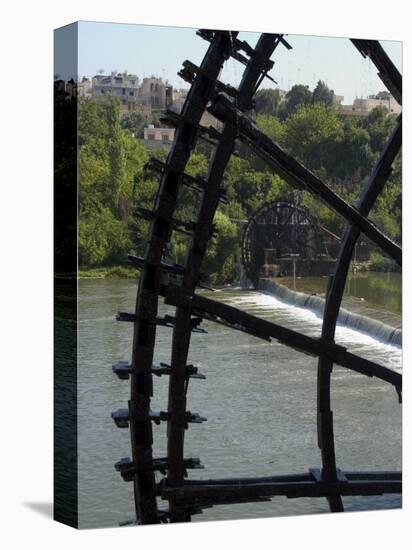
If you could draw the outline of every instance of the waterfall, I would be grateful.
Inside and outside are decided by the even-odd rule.
[[[341,308],[338,317],[338,324],[345,326],[372,336],[379,340],[392,345],[402,347],[402,330],[388,325],[366,316],[354,313],[345,309]],[[310,295],[292,290],[285,286],[266,279],[261,279],[259,283],[259,291],[266,291],[280,300],[291,305],[307,309],[322,317],[324,311],[325,299],[316,295]]]
[[[253,288],[253,284],[252,283],[247,276],[244,269],[243,264],[240,264],[240,268],[239,283],[240,287],[244,289],[248,289]]]

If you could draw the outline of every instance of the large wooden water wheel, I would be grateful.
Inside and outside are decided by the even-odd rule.
[[[119,428],[130,428],[132,459],[122,459],[115,465],[123,478],[134,485],[136,520],[139,524],[190,521],[192,515],[207,507],[223,504],[266,501],[281,495],[288,497],[323,497],[328,499],[331,511],[343,511],[342,495],[371,495],[401,492],[401,472],[346,472],[338,470],[336,462],[330,392],[331,375],[334,363],[370,377],[376,377],[394,386],[400,395],[402,378],[399,373],[349,352],[334,341],[337,316],[354,247],[362,232],[400,265],[402,256],[400,247],[368,220],[368,214],[390,175],[392,163],[401,146],[401,119],[381,154],[356,206],[350,205],[258,129],[248,114],[254,94],[274,63],[270,59],[277,47],[290,47],[281,34],[262,34],[254,49],[239,38],[237,32],[221,31],[198,31],[199,36],[211,43],[200,66],[185,61],[181,75],[192,84],[181,114],[167,113],[168,121],[176,126],[175,140],[165,163],[152,162],[160,173],[160,185],[153,211],[143,213],[150,221],[149,237],[144,258],[132,256],[130,260],[141,270],[135,309],[132,313],[120,312],[117,319],[133,323],[134,331],[131,362],[121,362],[112,368],[121,380],[129,380],[131,390],[129,403],[111,415]],[[321,338],[313,338],[251,315],[196,292],[206,248],[213,231],[212,221],[223,192],[222,181],[223,173],[238,140],[246,144],[277,173],[292,185],[306,190],[325,202],[348,221],[336,267],[328,288]],[[301,352],[318,357],[318,440],[321,453],[321,466],[302,473],[261,478],[198,480],[186,477],[186,471],[200,467],[200,459],[184,456],[185,432],[191,424],[205,421],[201,414],[186,410],[186,395],[189,378],[205,378],[187,360],[192,333],[205,318],[266,339],[274,339]],[[396,99],[401,104],[401,76],[377,41],[352,40],[357,49],[375,64],[384,83]],[[194,178],[184,172],[197,139],[204,135],[215,145],[206,179]],[[183,229],[191,232],[189,251],[184,266],[170,265],[162,260],[172,232]],[[182,184],[199,193],[200,200],[196,220],[182,225],[174,216],[178,201],[178,190]],[[170,364],[155,364],[156,334],[159,326],[171,326],[173,337]],[[222,66],[231,56],[242,63],[245,69],[238,89],[228,86],[218,80]],[[169,398],[162,411],[152,411],[153,375],[161,375],[169,385]],[[164,424],[167,431],[167,457],[153,457],[153,423]],[[221,131],[202,127],[199,122],[206,110],[222,122]],[[161,297],[176,309],[173,317],[158,316],[158,305]],[[160,512],[160,500],[168,501],[168,510]],[[155,471],[164,473],[162,482],[156,483]]]
[[[319,222],[309,214],[308,210],[289,200],[277,200],[265,204],[253,212],[248,221],[242,228],[241,241],[241,261],[247,277],[257,289],[262,266],[270,261],[277,262],[286,257],[297,257],[302,261],[317,260],[322,256],[328,255]]]

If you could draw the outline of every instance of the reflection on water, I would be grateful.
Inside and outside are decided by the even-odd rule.
[[[373,307],[376,306],[397,313],[402,313],[402,277],[401,273],[394,273],[389,272],[385,273],[361,273],[348,277],[347,283],[345,291],[347,295],[353,296],[358,298],[362,298]]]
[[[356,298],[362,301],[364,305],[373,308],[380,308],[395,313],[400,314],[402,310],[402,277],[401,273],[387,272],[388,273],[374,272],[356,273],[350,272],[346,282],[345,293],[345,298]],[[298,291],[312,293],[314,292],[321,295],[325,294],[328,282],[328,277],[302,277],[298,278],[294,281],[290,278],[284,278],[276,279],[276,281]]]
[[[188,409],[208,418],[206,424],[190,426],[186,434],[186,457],[199,457],[206,468],[188,474],[193,478],[270,475],[305,472],[310,467],[320,467],[320,458],[316,436],[316,359],[299,353],[275,342],[269,343],[209,322],[203,322],[208,334],[193,334],[189,361],[199,365],[207,380],[190,382]],[[132,328],[129,323],[118,323],[113,319],[119,309],[132,309],[135,299],[136,285],[132,280],[80,280],[79,303],[79,519],[81,527],[115,526],[120,521],[133,517],[133,497],[131,484],[123,481],[112,465],[121,457],[130,456],[129,430],[116,429],[109,412],[125,405],[129,397],[129,384],[114,377],[110,365],[120,359],[130,359]],[[334,411],[338,466],[345,470],[401,469],[401,413],[394,388],[338,367],[333,372],[332,406]],[[289,327],[311,334],[320,334],[320,319],[310,312],[284,304],[273,297],[254,292],[232,291],[213,292],[213,297]],[[193,521],[289,515],[328,512],[325,499],[291,499],[276,497],[269,503],[217,506],[193,517]],[[339,342],[357,353],[397,370],[401,369],[401,350],[344,327],[338,327]],[[401,506],[401,496],[389,495],[380,497],[350,497],[343,499],[348,510],[392,508]],[[171,330],[159,327],[155,359],[163,361],[170,360]],[[167,378],[154,379],[153,410],[165,410],[167,403]],[[154,426],[154,456],[166,456],[165,425]],[[161,312],[173,313],[173,308],[161,304]]]

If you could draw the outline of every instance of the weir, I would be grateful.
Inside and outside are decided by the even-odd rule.
[[[371,336],[385,343],[400,347],[402,346],[402,329],[393,327],[370,317],[353,312],[344,308],[340,308],[338,319],[338,324],[353,329]],[[307,294],[289,289],[289,288],[270,279],[261,278],[259,282],[258,290],[269,293],[284,302],[297,307],[308,309],[320,317],[323,317],[325,306],[325,299],[320,296]]]

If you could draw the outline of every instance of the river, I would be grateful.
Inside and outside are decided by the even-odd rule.
[[[349,273],[346,284],[344,300],[351,306],[359,308],[360,305],[399,315],[402,313],[402,273],[389,272],[367,272]],[[290,288],[299,291],[310,293],[314,292],[321,295],[325,294],[329,277],[297,277],[294,281],[293,278],[281,278],[276,280],[286,285]]]
[[[191,471],[190,478],[206,478],[269,475],[306,472],[309,467],[320,467],[320,458],[316,435],[316,360],[275,342],[270,343],[210,322],[202,322],[209,334],[193,334],[190,361],[199,365],[207,380],[191,380],[189,387],[188,409],[208,418],[208,422],[192,425],[186,433],[186,457],[199,457],[206,469]],[[117,310],[133,310],[137,286],[134,281],[118,279],[79,280],[79,440],[79,524],[82,529],[116,525],[120,522],[134,517],[132,484],[124,482],[112,465],[122,457],[130,456],[129,432],[115,427],[109,412],[125,406],[129,397],[129,382],[116,379],[110,366],[118,360],[129,360],[132,342],[132,325],[114,321]],[[335,366],[332,381],[332,405],[335,421],[337,465],[344,470],[401,470],[401,411],[395,390],[379,380],[368,378]],[[321,319],[313,313],[284,303],[272,296],[252,291],[229,289],[213,293],[211,297],[241,308],[251,313],[312,335],[320,335]],[[212,507],[193,517],[193,521],[280,516],[329,512],[325,499],[292,499],[277,496],[271,502]],[[337,327],[337,341],[352,351],[396,370],[401,370],[401,349],[345,327]],[[400,508],[402,499],[398,494],[378,497],[348,497],[343,499],[346,510]],[[159,327],[155,360],[169,362],[172,330]],[[166,410],[168,379],[155,377],[152,410]],[[165,424],[154,426],[154,457],[166,456]],[[161,304],[161,313],[173,313],[173,308]]]

